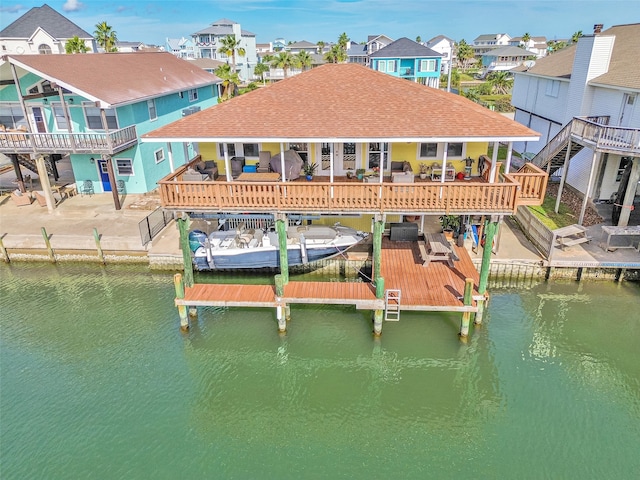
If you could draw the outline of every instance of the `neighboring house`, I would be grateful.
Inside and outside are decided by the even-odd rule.
[[[267,54],[273,53],[273,46],[271,42],[267,43],[256,43],[256,52],[259,58],[260,58]]]
[[[286,40],[283,38],[278,38],[274,40],[273,45],[273,51],[276,52],[281,51],[285,49],[287,45]]]
[[[540,141],[515,142],[514,147],[517,151],[538,154],[534,161],[552,172],[557,170],[571,186],[594,200],[609,200],[618,190],[626,169],[631,169],[629,185],[626,191],[621,220],[630,212],[640,173],[640,63],[631,59],[640,59],[640,24],[615,26],[600,33],[581,37],[577,43],[536,61],[529,69],[524,65],[513,70],[515,77],[512,99],[516,121],[541,133]],[[618,198],[619,205],[624,201]]]
[[[192,144],[175,144],[151,145],[137,143],[140,135],[212,105],[217,105],[218,78],[168,53],[154,53],[138,52],[83,55],[45,56],[8,56],[0,65],[0,122],[8,130],[22,129],[20,136],[0,131],[0,152],[13,158],[15,167],[21,156],[46,156],[69,154],[74,175],[80,187],[86,179],[91,181],[95,192],[113,191],[114,183],[129,193],[143,193],[155,189],[157,181],[196,155]],[[14,84],[12,70],[16,72],[19,84]]]
[[[383,48],[369,55],[371,68],[390,75],[424,84],[433,88],[439,88],[442,55],[429,48],[407,38],[403,37],[395,41]]]
[[[300,42],[295,42],[289,45],[287,45],[286,50],[290,51],[292,54],[296,54],[302,51],[304,51],[310,54],[316,54],[318,49],[317,45],[307,41],[298,41]]]
[[[142,141],[158,146],[168,142],[197,142],[203,159],[216,161],[222,178],[233,182],[233,189],[218,181],[195,184],[182,178],[184,168],[161,181],[161,198],[166,208],[175,208],[179,203],[185,211],[241,212],[343,214],[347,217],[366,217],[362,223],[369,229],[372,214],[432,215],[455,212],[510,214],[523,200],[520,185],[509,176],[497,176],[497,161],[479,170],[478,160],[492,144],[497,155],[499,141],[511,146],[513,142],[538,139],[538,133],[463,97],[402,80],[355,64],[327,64],[229,101],[143,135]],[[301,173],[283,169],[285,184],[272,179],[259,185],[232,179],[234,164],[256,165],[264,152],[274,155],[289,149],[296,150],[303,160],[318,165],[314,182],[289,182]],[[473,159],[472,173],[477,181],[445,183],[456,172],[464,172],[468,156]],[[357,169],[369,170],[371,178],[345,183],[344,175]],[[537,193],[527,201],[541,204],[546,175],[538,171],[534,176],[539,180]],[[431,180],[414,179],[422,162],[429,164],[434,176]],[[509,173],[511,159],[509,154],[504,166]],[[524,182],[534,178],[521,173]],[[196,187],[203,194],[190,195]],[[440,174],[444,171],[452,173],[449,177]],[[385,178],[375,174],[379,168]],[[398,187],[399,182],[412,184]]]
[[[482,66],[485,73],[496,71],[505,71],[510,70],[522,64],[528,59],[536,56],[534,52],[527,51],[519,47],[507,46],[492,50],[482,55]]]
[[[484,54],[494,49],[509,45],[511,38],[508,34],[502,33],[496,34],[484,34],[477,37],[471,46],[474,52],[475,57],[480,58]]]
[[[207,58],[184,58],[192,65],[194,65],[210,73],[215,74],[215,70],[220,66],[226,64],[226,62],[224,62]]]
[[[196,56],[193,40],[185,37],[182,37],[178,39],[167,38],[165,42],[165,51],[166,51],[180,58],[195,58]]]
[[[547,39],[543,36],[539,36],[535,37],[532,37],[525,43],[522,37],[514,37],[510,40],[509,45],[523,48],[528,51],[533,52],[537,58],[541,58],[547,55],[548,51]]]
[[[84,42],[89,52],[97,52],[97,45],[92,35],[87,32],[50,7],[46,4],[40,7],[34,7],[3,29],[0,33],[0,55],[25,54],[65,54],[67,41],[77,36]]]
[[[116,42],[117,51],[123,53],[130,53],[137,52],[141,51],[145,49],[145,44],[141,42],[121,41]]]
[[[427,47],[442,55],[442,71],[445,73],[449,71],[451,65],[455,63],[455,41],[443,35],[439,35],[435,37],[423,44]]]
[[[356,63],[367,67],[370,66],[369,56],[393,42],[391,38],[385,35],[369,35],[366,44],[359,44],[352,42],[349,46],[347,53],[349,63]]]
[[[221,45],[221,40],[230,35],[235,37],[236,41],[240,41],[239,47],[245,50],[245,56],[235,55],[236,70],[242,80],[249,80],[253,78],[253,69],[258,62],[255,34],[242,29],[239,23],[226,19],[220,19],[212,24],[208,27],[191,35],[195,44],[196,58],[209,58],[226,62],[232,63],[231,57],[223,53],[217,52]]]

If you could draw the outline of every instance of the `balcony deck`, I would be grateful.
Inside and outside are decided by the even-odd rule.
[[[541,205],[546,187],[547,175],[533,164],[515,174],[500,175],[497,183],[489,183],[481,177],[444,183],[418,179],[413,183],[392,183],[385,177],[383,183],[370,183],[344,177],[334,178],[334,182],[330,182],[324,177],[315,177],[311,182],[302,177],[298,180],[285,182],[195,181],[181,181],[182,175],[189,166],[185,165],[159,182],[161,201],[164,208],[176,210],[242,212],[329,214],[350,213],[370,214],[383,213],[395,213],[412,215],[429,214],[513,214],[519,205]]]
[[[0,153],[10,154],[31,153],[56,153],[60,154],[75,153],[100,154],[113,154],[123,151],[136,145],[138,141],[135,125],[106,133],[33,133],[18,131],[0,131]]]

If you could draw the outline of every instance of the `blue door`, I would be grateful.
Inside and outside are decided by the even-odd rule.
[[[108,174],[107,161],[102,159],[97,162],[99,162],[99,169],[102,186],[104,192],[108,192],[112,191],[112,187],[110,183]]]

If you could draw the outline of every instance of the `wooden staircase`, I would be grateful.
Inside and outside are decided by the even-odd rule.
[[[31,171],[38,174],[37,166],[35,161],[31,159],[30,154],[15,154],[17,158],[18,163],[22,166]],[[45,163],[46,169],[48,174],[57,177],[57,171],[54,167],[52,157],[48,154],[45,158]]]

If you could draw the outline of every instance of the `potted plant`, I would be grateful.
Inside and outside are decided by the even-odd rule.
[[[459,215],[442,215],[439,219],[443,232],[448,240],[452,240],[456,232],[457,232],[461,224]]]
[[[346,171],[346,177],[349,179],[353,178],[354,174],[353,170],[350,169]]]
[[[303,172],[305,175],[307,180],[310,181],[312,180],[314,175],[317,168],[317,164],[315,163],[308,162],[303,165]]]
[[[365,170],[366,169],[360,168],[356,170],[356,177],[360,180],[362,180],[364,176]]]
[[[429,173],[429,172],[431,168],[429,164],[422,162],[419,165],[419,175],[421,179],[425,179]]]

